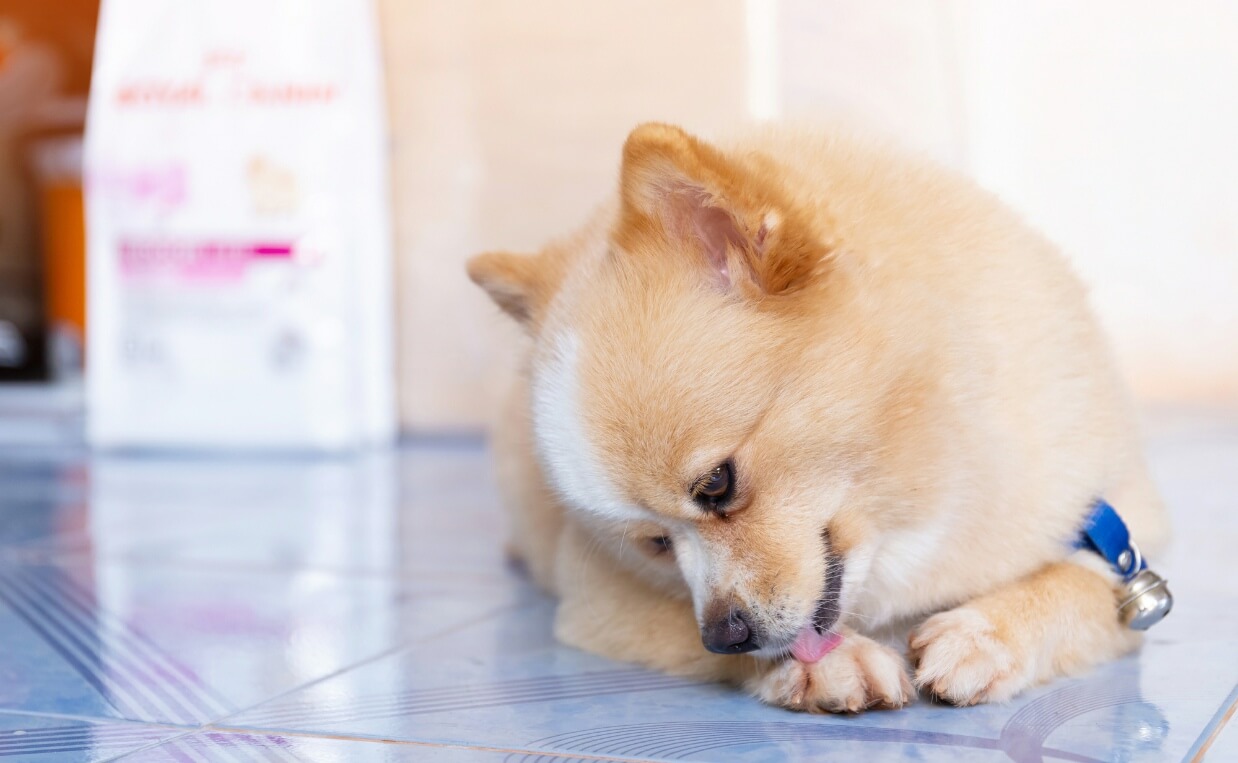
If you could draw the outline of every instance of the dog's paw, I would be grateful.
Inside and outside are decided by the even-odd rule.
[[[914,698],[914,690],[907,675],[905,661],[897,652],[862,636],[848,634],[840,645],[818,662],[808,665],[793,659],[784,660],[765,673],[749,682],[749,688],[761,699],[770,704],[796,710],[815,712],[854,713],[873,708],[889,709],[902,707]]]
[[[1029,684],[1028,671],[1010,644],[1000,635],[996,626],[980,610],[962,607],[932,616],[912,633],[909,640],[909,656],[914,669],[916,686],[940,699],[958,705],[970,705],[987,702],[1000,702],[1009,699]]]

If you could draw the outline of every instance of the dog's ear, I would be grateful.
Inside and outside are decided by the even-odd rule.
[[[498,306],[520,323],[527,326],[533,322],[543,305],[548,301],[552,285],[543,255],[526,255],[503,252],[489,252],[474,256],[467,262],[467,271],[471,280],[484,289]]]
[[[648,123],[635,128],[624,145],[621,178],[622,215],[615,234],[619,244],[628,250],[640,250],[647,236],[659,236],[700,253],[708,275],[718,286],[768,294],[788,293],[804,285],[823,265],[830,248],[806,223],[807,216],[799,214],[780,193],[774,176],[778,169],[752,162],[734,162],[714,147],[671,125]]]

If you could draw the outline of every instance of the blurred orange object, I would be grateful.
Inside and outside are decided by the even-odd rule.
[[[79,347],[84,339],[86,326],[86,292],[85,237],[81,161],[82,147],[80,136],[43,139],[34,148],[37,186],[39,190],[40,234],[42,240],[44,284],[47,317],[53,329],[74,334]]]

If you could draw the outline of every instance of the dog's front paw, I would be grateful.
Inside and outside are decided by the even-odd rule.
[[[872,708],[898,708],[908,703],[914,697],[914,690],[907,676],[904,659],[895,651],[862,636],[848,634],[839,646],[816,663],[806,664],[794,659],[783,660],[767,672],[749,682],[749,689],[765,702],[791,709],[812,712],[857,712]]]
[[[910,658],[915,670],[915,685],[943,700],[959,705],[1006,701],[1031,683],[1030,670],[1019,657],[1014,647],[1001,635],[993,622],[979,610],[965,606],[932,616],[912,633],[909,640]]]

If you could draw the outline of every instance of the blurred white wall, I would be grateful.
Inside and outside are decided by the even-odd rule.
[[[1135,388],[1145,400],[1238,400],[1238,148],[1238,7],[1220,0],[1198,0],[1170,5],[1111,1],[1026,3],[967,0],[847,2],[840,0],[593,0],[587,3],[503,0],[381,0],[393,141],[400,307],[401,408],[406,426],[423,429],[483,428],[501,388],[515,333],[462,274],[466,257],[487,249],[530,250],[577,224],[614,185],[620,144],[634,123],[655,118],[709,133],[752,119],[838,117],[863,120],[978,178],[1061,244],[1087,280]]]
[[[1086,2],[991,3],[975,0],[954,6],[966,127],[967,168],[981,183],[994,190],[1062,245],[1093,289],[1093,301],[1109,330],[1130,379],[1141,397],[1162,400],[1238,399],[1238,4],[1221,0],[1158,3],[1110,0]]]
[[[463,273],[466,257],[486,249],[533,250],[582,221],[614,186],[620,146],[629,128],[641,120],[660,119],[700,125],[730,123],[745,112],[743,4],[710,0],[610,0],[576,3],[553,0],[381,0],[381,8],[393,137],[393,171],[401,333],[399,353],[402,416],[406,426],[429,429],[476,429],[485,425],[501,388],[515,332]]]

